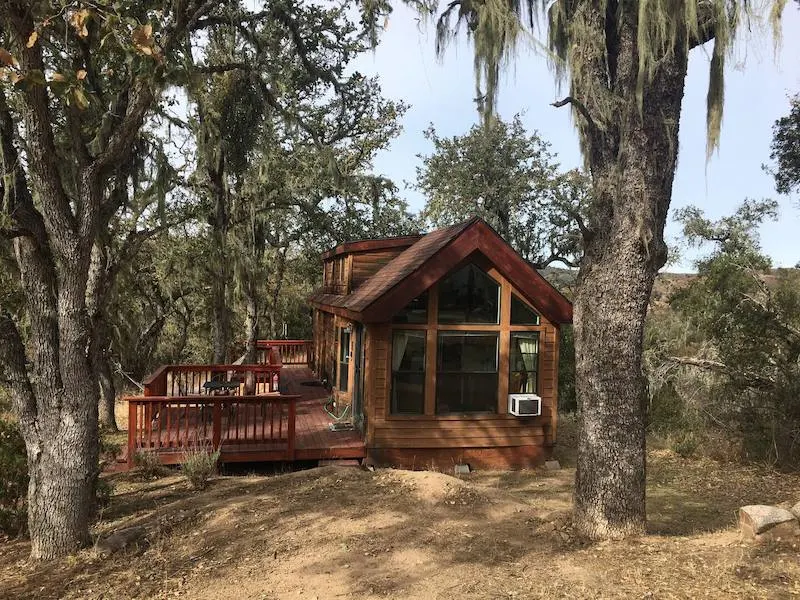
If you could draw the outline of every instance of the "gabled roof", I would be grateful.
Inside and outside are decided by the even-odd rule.
[[[421,234],[413,235],[353,241],[340,244],[322,254],[322,259],[325,260],[344,254],[350,254],[362,252],[372,252],[380,250],[396,248],[406,248],[412,245],[423,237]]]
[[[397,256],[351,294],[339,295],[316,293],[308,299],[314,305],[360,322],[386,322],[397,312],[473,254],[479,253],[486,257],[505,278],[509,279],[526,300],[552,322],[559,324],[572,322],[572,307],[569,301],[562,295],[516,252],[482,219],[476,217],[462,223],[427,234]]]

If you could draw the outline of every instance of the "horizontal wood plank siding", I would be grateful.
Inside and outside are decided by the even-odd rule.
[[[382,250],[373,252],[354,254],[352,255],[351,287],[351,291],[356,289],[375,274],[405,249],[401,247]]]

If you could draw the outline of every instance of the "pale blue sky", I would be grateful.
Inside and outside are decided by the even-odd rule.
[[[691,204],[702,206],[711,218],[730,214],[743,198],[777,198],[781,204],[781,222],[767,224],[762,231],[763,247],[778,266],[794,266],[800,259],[800,207],[797,199],[777,196],[772,178],[760,168],[768,162],[772,123],[788,112],[788,93],[800,91],[800,11],[793,1],[785,11],[783,42],[777,54],[773,53],[772,40],[765,34],[741,43],[726,73],[725,108],[720,149],[707,164],[705,158],[705,112],[709,57],[703,49],[696,49],[691,56],[680,128],[680,150],[671,209]],[[441,135],[457,135],[466,132],[476,120],[471,46],[462,40],[450,47],[442,62],[434,57],[434,26],[420,25],[416,14],[400,5],[390,18],[377,51],[358,60],[357,68],[365,74],[379,74],[386,97],[400,99],[412,105],[403,120],[404,132],[376,159],[375,170],[392,178],[400,187],[413,210],[420,210],[425,200],[415,189],[404,189],[403,182],[414,182],[419,153],[430,153],[431,146],[421,133],[432,121]],[[565,169],[582,165],[576,134],[567,108],[555,109],[549,104],[565,94],[559,92],[543,57],[524,47],[503,79],[498,108],[502,118],[509,119],[519,111],[528,130],[536,130],[551,143]],[[691,270],[691,254],[685,252],[683,261],[670,270]],[[666,234],[673,240],[679,229],[671,221]]]

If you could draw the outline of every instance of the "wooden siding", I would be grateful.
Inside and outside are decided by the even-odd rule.
[[[352,292],[377,273],[383,267],[405,250],[405,246],[396,248],[391,248],[378,251],[360,253],[352,255],[351,288]]]

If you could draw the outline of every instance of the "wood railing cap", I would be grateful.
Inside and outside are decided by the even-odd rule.
[[[272,394],[254,395],[220,395],[216,396],[212,395],[206,395],[158,396],[126,396],[121,399],[123,402],[144,403],[153,403],[158,402],[173,403],[184,402],[198,404],[213,404],[217,402],[262,402],[295,401],[303,397],[298,394],[286,394],[270,393]]]

